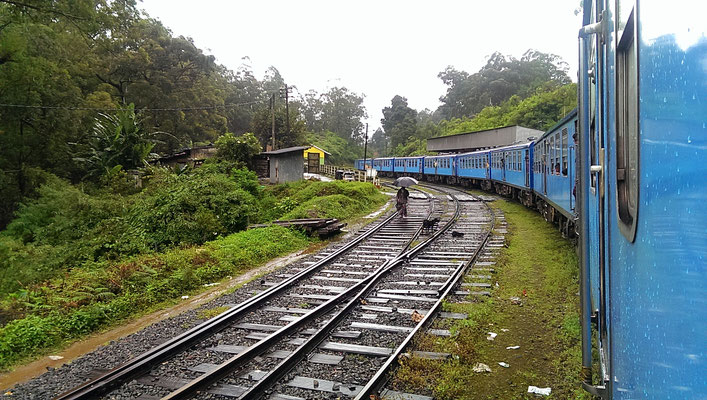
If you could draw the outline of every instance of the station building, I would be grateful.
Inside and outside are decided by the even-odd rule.
[[[307,172],[312,173],[319,173],[319,166],[324,165],[326,156],[331,156],[331,154],[323,149],[317,146],[312,145],[304,150],[304,159],[307,170]]]
[[[504,127],[432,138],[427,140],[427,150],[442,153],[462,153],[504,146],[531,141],[538,139],[544,132],[540,130],[533,129],[516,125]]]

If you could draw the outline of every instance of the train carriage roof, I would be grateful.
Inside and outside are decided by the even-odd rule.
[[[538,142],[544,139],[548,136],[552,134],[569,121],[577,117],[577,108],[575,108],[558,122],[544,133],[536,142]]]
[[[519,143],[506,146],[489,149],[487,150],[488,152],[505,151],[517,149],[521,149],[529,146],[535,142],[528,141],[530,142],[523,143]]]

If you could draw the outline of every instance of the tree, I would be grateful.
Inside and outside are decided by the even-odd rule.
[[[367,157],[378,157],[387,155],[389,146],[387,137],[384,132],[381,128],[377,128],[371,137],[368,147],[368,153]]]
[[[275,128],[276,148],[285,148],[304,144],[305,125],[296,111],[291,109],[289,117],[290,121],[290,135],[287,134],[286,125],[287,116],[284,107],[278,107],[275,112]],[[252,131],[264,147],[272,143],[271,139],[272,125],[271,113],[269,109],[262,109],[255,112],[252,122]]]
[[[237,137],[232,133],[228,132],[218,138],[215,143],[217,150],[216,155],[218,159],[235,163],[245,165],[252,170],[254,169],[254,157],[263,150],[258,140],[253,133],[246,133]]]
[[[333,132],[349,142],[362,146],[364,139],[363,123],[360,121],[368,116],[363,104],[364,96],[351,92],[346,87],[333,87],[327,92],[320,95],[312,90],[300,98],[298,102],[308,128],[312,132],[321,132],[328,131]]]
[[[145,161],[156,142],[154,133],[149,133],[143,128],[140,116],[135,113],[134,104],[130,103],[127,107],[122,107],[113,114],[102,113],[95,121],[90,141],[87,148],[74,160],[86,164],[89,176],[96,177],[106,174],[118,167],[125,169],[134,169],[145,165]]]
[[[576,84],[572,83],[555,89],[540,88],[535,95],[522,99],[518,96],[514,96],[497,106],[489,106],[480,111],[473,119],[465,118],[455,118],[443,121],[438,125],[442,136],[496,128],[511,125],[519,125],[544,131],[551,127],[568,113],[576,107]]]
[[[407,99],[396,94],[391,101],[391,106],[383,108],[383,118],[381,121],[385,134],[390,142],[390,146],[394,148],[401,144],[405,143],[410,136],[414,136],[417,130],[417,112],[408,106]]]
[[[337,133],[341,137],[353,143],[362,144],[364,139],[363,124],[361,120],[367,117],[367,113],[363,104],[364,96],[360,96],[343,87],[333,87],[326,93],[322,95],[322,110],[321,117],[323,129]]]
[[[555,88],[571,82],[567,74],[568,66],[559,56],[544,53],[534,50],[529,50],[519,59],[509,56],[505,56],[497,52],[490,56],[485,66],[477,73],[471,74],[448,67],[437,76],[448,86],[446,94],[439,99],[443,103],[438,110],[445,119],[471,117],[481,111],[484,107],[498,105],[515,95],[525,98],[533,94],[540,87],[550,85]]]

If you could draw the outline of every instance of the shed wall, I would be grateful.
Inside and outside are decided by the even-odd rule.
[[[270,183],[282,183],[303,180],[303,168],[302,153],[298,151],[280,154],[270,155]]]

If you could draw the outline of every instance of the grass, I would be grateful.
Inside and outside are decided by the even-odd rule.
[[[226,306],[222,306],[220,307],[210,308],[206,308],[199,311],[197,315],[199,319],[207,320],[217,316],[230,309],[230,307]]]
[[[493,289],[491,298],[471,298],[467,303],[445,303],[445,310],[468,314],[468,319],[446,322],[454,335],[447,339],[424,337],[415,341],[419,350],[450,352],[453,358],[444,362],[433,362],[417,359],[402,360],[394,384],[397,389],[428,393],[439,399],[530,399],[535,397],[527,393],[527,386],[552,387],[552,394],[547,398],[562,399],[590,399],[589,395],[579,388],[579,376],[581,365],[578,292],[578,262],[574,248],[570,242],[562,238],[556,228],[545,221],[535,212],[515,203],[500,200],[491,204],[503,211],[509,226],[508,247],[502,249],[496,265],[493,281],[500,286]],[[477,362],[486,364],[492,369],[492,373],[475,373],[472,369]],[[522,305],[513,305],[509,297],[521,297]],[[487,340],[487,332],[494,332],[499,335],[492,341]],[[510,368],[502,368],[497,362],[510,363]],[[516,350],[507,350],[506,346],[522,346]]]

